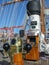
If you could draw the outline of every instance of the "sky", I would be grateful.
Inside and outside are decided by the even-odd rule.
[[[45,17],[46,19],[45,20],[47,24],[46,25],[46,33],[48,31],[49,32],[49,20],[49,15],[46,15]],[[49,0],[45,0],[45,7],[48,8],[49,8]]]
[[[4,6],[0,6],[0,26],[1,28],[4,27],[19,26],[23,25],[22,24],[26,19],[26,5],[28,1],[25,0],[24,2],[20,2],[18,3],[17,1],[17,3]],[[13,0],[0,0],[0,4],[11,1]],[[49,0],[45,0],[45,7],[49,7]],[[20,29],[15,29],[15,32],[18,32],[19,30]]]
[[[2,27],[21,26],[22,24],[25,21],[25,18],[26,18],[26,4],[27,4],[27,1],[24,1],[24,2],[18,2],[14,4],[6,5],[6,6],[0,6],[0,26],[2,28]],[[5,2],[9,2],[10,0],[0,0],[0,4],[5,3]],[[19,29],[16,29],[17,32],[19,31]],[[11,0],[12,1],[12,0]]]
[[[49,7],[49,0],[44,0],[45,6],[46,8]]]

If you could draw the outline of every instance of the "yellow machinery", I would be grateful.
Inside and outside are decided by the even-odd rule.
[[[12,45],[11,44],[10,51],[11,56],[12,54],[12,59],[10,60],[12,60],[14,65],[23,65],[23,61],[22,54],[22,41],[19,37],[16,41],[16,44]]]
[[[8,53],[11,60],[11,65],[23,65],[23,61],[22,54],[22,41],[19,37],[17,40],[14,38],[11,40],[11,44],[10,45],[7,43],[4,44],[3,47],[7,53]]]

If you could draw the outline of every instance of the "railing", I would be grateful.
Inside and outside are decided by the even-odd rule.
[[[8,2],[1,4],[0,5],[0,6],[4,6],[14,3],[24,1],[22,0],[15,0],[13,1]]]

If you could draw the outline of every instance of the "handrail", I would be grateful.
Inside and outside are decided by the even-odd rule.
[[[13,27],[8,27],[0,28],[0,30],[10,30],[16,28],[24,28],[24,26],[11,26]]]

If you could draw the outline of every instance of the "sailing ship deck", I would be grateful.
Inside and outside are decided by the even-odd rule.
[[[44,58],[37,61],[32,61],[24,60],[24,65],[49,65],[49,56],[48,58]],[[2,54],[0,52],[0,65],[10,65],[10,60],[11,59],[7,58],[8,59],[2,58]]]

